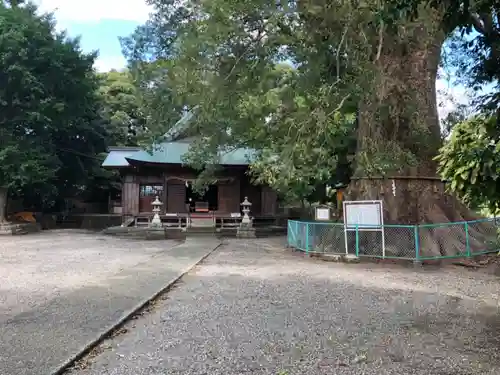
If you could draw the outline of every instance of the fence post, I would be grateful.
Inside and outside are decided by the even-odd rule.
[[[414,238],[415,244],[415,261],[419,262],[420,260],[420,250],[419,231],[419,227],[420,226],[416,225],[414,227],[414,234],[415,240]]]
[[[468,222],[465,222],[464,225],[465,232],[466,238],[466,253],[469,258],[471,255],[470,243],[468,227]]]
[[[358,232],[359,227],[357,223],[356,225],[355,230],[355,247],[356,245],[355,252],[357,258],[359,255],[359,230]]]
[[[306,223],[306,254],[310,253],[309,252],[309,223]]]
[[[299,222],[297,221],[295,221],[295,233],[294,244],[297,249],[299,246],[299,242],[300,242],[299,238],[300,234],[299,229]]]
[[[291,247],[290,244],[290,227],[291,229],[290,221],[287,221],[287,246],[286,246],[287,248]]]

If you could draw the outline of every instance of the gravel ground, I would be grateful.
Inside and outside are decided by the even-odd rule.
[[[301,374],[449,375],[500,374],[500,332],[498,280],[492,276],[473,273],[464,269],[417,270],[368,264],[351,265],[328,263],[304,258],[279,249],[276,243],[257,240],[250,242],[231,241],[190,274],[157,305],[153,311],[130,323],[126,333],[104,343],[100,354],[81,364],[81,368],[71,372],[80,375],[248,374],[297,375]]]
[[[21,237],[0,237],[0,375],[48,375],[53,373],[89,343],[106,331],[125,314],[159,291],[221,243],[216,239],[189,239],[182,243],[175,241],[135,241],[85,232],[64,230],[44,232],[37,235]]]
[[[0,237],[0,323],[13,316],[32,309],[49,301],[55,297],[87,287],[94,286],[98,287],[107,285],[107,279],[118,272],[146,261],[156,254],[175,245],[175,241],[138,241],[121,239],[77,230],[55,230],[21,237],[5,236]]]

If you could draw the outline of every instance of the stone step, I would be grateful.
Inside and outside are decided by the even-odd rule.
[[[133,226],[134,222],[135,222],[135,218],[133,216],[132,218],[128,218],[123,222],[122,227],[128,227]]]
[[[186,232],[193,233],[197,233],[195,232],[202,233],[211,233],[216,232],[216,228],[213,226],[205,226],[193,227],[193,226],[186,229]]]
[[[150,222],[149,218],[147,217],[136,217],[135,220],[135,226],[138,227],[145,227],[149,226]]]
[[[217,233],[215,232],[192,232],[188,231],[184,233],[186,237],[211,237],[209,238],[217,237]]]
[[[190,226],[194,228],[195,227],[202,228],[207,227],[211,228],[215,227],[215,223],[213,219],[211,218],[191,218],[191,224]]]

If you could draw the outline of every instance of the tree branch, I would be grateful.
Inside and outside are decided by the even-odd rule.
[[[471,13],[470,18],[473,26],[476,31],[484,36],[489,37],[500,37],[500,32],[495,29],[495,25],[493,19],[492,13],[485,13],[479,14],[475,13]]]
[[[337,48],[336,55],[336,66],[337,80],[340,80],[340,54],[342,46],[344,43],[347,32],[349,28],[349,23],[347,23],[345,28],[338,46]]]
[[[477,32],[483,35],[485,35],[485,29],[481,19],[480,18],[478,14],[470,14],[472,25]]]
[[[230,71],[224,79],[224,81],[227,81],[233,73],[239,63],[246,55],[254,44],[253,43],[249,43],[244,52],[240,54],[240,55],[235,62],[232,67]],[[257,36],[253,42],[256,44],[260,42],[266,34],[265,32],[265,28],[261,28],[258,32]]]
[[[375,62],[377,62],[380,58],[382,50],[383,44],[383,40],[384,22],[382,21],[380,22],[379,31],[379,41],[377,49],[377,53],[375,58]]]

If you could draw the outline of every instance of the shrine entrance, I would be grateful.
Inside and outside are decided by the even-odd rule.
[[[214,212],[218,210],[218,189],[217,185],[210,185],[204,193],[200,194],[193,191],[192,186],[188,185],[186,188],[186,205],[189,209],[189,212],[196,213],[203,213]]]

